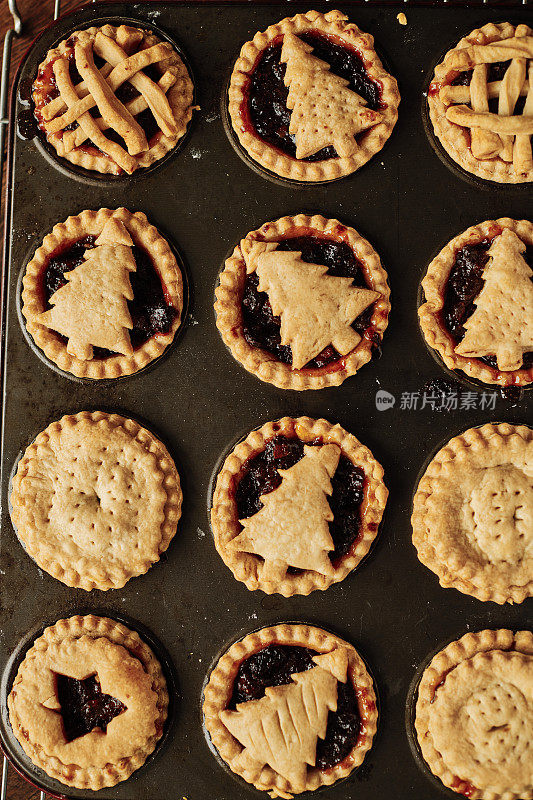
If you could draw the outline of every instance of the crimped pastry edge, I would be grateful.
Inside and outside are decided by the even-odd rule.
[[[183,280],[180,268],[168,242],[148,220],[143,212],[131,212],[125,208],[112,209],[102,208],[98,210],[85,210],[55,225],[50,233],[46,235],[27,266],[23,280],[22,303],[22,313],[26,321],[26,328],[36,345],[47,358],[63,370],[81,378],[100,379],[117,378],[135,373],[163,354],[174,338],[180,326],[184,300]],[[36,316],[45,310],[40,288],[41,275],[54,251],[89,234],[99,234],[112,216],[124,224],[135,243],[143,248],[150,256],[176,312],[176,316],[168,333],[154,335],[130,355],[117,354],[106,359],[84,361],[68,353],[66,345],[59,339],[57,334],[36,321]]]
[[[364,33],[353,23],[347,23],[348,17],[338,10],[332,10],[324,14],[311,10],[304,14],[297,14],[268,27],[266,31],[256,33],[252,40],[245,43],[234,66],[228,91],[228,108],[233,128],[241,145],[253,160],[279,176],[294,180],[312,182],[334,180],[355,172],[381,150],[391,134],[397,120],[400,97],[396,80],[386,72],[374,48],[374,39],[372,35]],[[315,29],[340,38],[360,53],[369,76],[382,85],[382,107],[383,120],[363,135],[356,153],[350,157],[308,162],[292,158],[265,142],[245,128],[241,110],[249,77],[260,54],[277,36],[287,33],[297,34],[310,29]]]
[[[160,664],[150,647],[143,641],[137,632],[112,619],[90,615],[85,616],[77,615],[67,619],[62,619],[43,631],[26,654],[25,658],[39,651],[45,651],[50,643],[58,643],[70,638],[76,639],[86,635],[95,638],[104,637],[116,644],[123,646],[130,654],[141,662],[145,672],[152,677],[152,689],[158,696],[157,707],[160,715],[156,723],[156,733],[147,743],[145,750],[138,750],[132,756],[122,759],[119,764],[109,764],[104,770],[76,768],[75,765],[64,765],[58,758],[47,756],[42,747],[36,743],[30,743],[23,735],[9,695],[8,706],[10,723],[16,737],[27,756],[34,764],[45,771],[47,775],[69,786],[94,790],[115,785],[125,780],[136,770],[141,767],[154,750],[163,733],[168,714],[169,698],[166,681]]]
[[[472,226],[452,239],[431,262],[421,283],[426,301],[419,307],[418,313],[421,329],[427,344],[438,353],[448,368],[454,370],[459,369],[469,377],[488,384],[495,384],[505,387],[513,385],[526,386],[533,381],[533,368],[502,372],[475,358],[468,358],[455,353],[453,340],[440,319],[440,313],[443,307],[445,287],[457,253],[463,247],[468,244],[474,244],[488,237],[496,235],[503,229],[513,230],[526,244],[533,246],[533,223],[527,220],[516,220],[506,217],[495,220],[488,220]]]
[[[249,634],[232,645],[220,658],[211,672],[203,694],[203,708],[204,724],[211,741],[222,759],[227,763],[241,751],[242,747],[220,721],[219,714],[227,705],[231,696],[234,681],[239,665],[243,660],[272,643],[299,645],[321,652],[329,652],[340,645],[348,650],[349,663],[348,674],[356,688],[366,693],[367,703],[359,696],[359,714],[364,722],[356,745],[342,762],[327,770],[308,768],[306,791],[311,791],[326,785],[330,785],[347,776],[362,763],[366,754],[371,747],[377,728],[378,712],[373,681],[363,661],[353,646],[332,633],[306,624],[288,623],[264,628]],[[258,789],[272,793],[270,797],[291,798],[293,790],[284,778],[266,765],[256,781],[249,780],[244,773],[240,775]]]
[[[233,448],[226,458],[218,474],[214,491],[210,516],[216,549],[237,580],[242,581],[250,591],[259,589],[268,594],[278,593],[286,597],[297,594],[306,596],[315,590],[325,590],[334,583],[340,582],[355,569],[368,552],[377,535],[387,501],[388,491],[383,480],[383,469],[369,449],[339,425],[334,425],[323,419],[285,417],[268,423],[253,431]],[[262,451],[267,441],[277,435],[292,434],[293,430],[303,442],[322,437],[325,444],[333,443],[339,446],[343,455],[365,471],[365,495],[362,506],[362,520],[359,539],[354,543],[350,552],[339,560],[333,576],[326,576],[310,570],[305,570],[296,574],[287,574],[281,581],[274,583],[262,580],[262,559],[252,554],[234,552],[226,544],[241,531],[234,496],[234,484],[246,460]]]
[[[176,532],[180,517],[183,497],[179,476],[174,462],[164,444],[148,430],[132,419],[100,411],[90,412],[84,411],[73,415],[66,415],[46,427],[26,449],[18,464],[12,483],[11,502],[12,508],[11,515],[12,523],[29,556],[44,570],[53,577],[70,587],[83,589],[89,591],[96,588],[102,590],[122,588],[130,578],[146,573],[151,566],[158,561],[162,553],[167,550]],[[123,567],[120,577],[103,579],[83,574],[59,561],[43,557],[39,547],[39,537],[33,530],[28,542],[28,531],[22,527],[22,516],[25,504],[21,489],[21,485],[26,473],[28,463],[39,458],[39,448],[48,441],[51,436],[57,436],[64,427],[75,427],[80,420],[88,420],[96,425],[102,421],[112,428],[120,427],[133,439],[137,441],[157,458],[158,466],[163,474],[162,486],[167,496],[164,508],[164,518],[158,552],[153,554],[153,559],[145,563],[143,571],[129,571]]]
[[[299,214],[294,216],[286,216],[264,224],[259,228],[248,233],[235,248],[231,256],[226,259],[215,293],[216,324],[226,345],[235,359],[246,369],[261,380],[281,388],[301,391],[339,385],[348,377],[354,374],[371,359],[372,342],[364,336],[354,350],[338,360],[345,365],[334,370],[328,366],[316,369],[293,369],[291,365],[281,363],[273,354],[248,344],[243,333],[241,305],[243,288],[246,276],[246,267],[242,250],[242,244],[251,240],[274,241],[288,237],[291,231],[301,228],[307,228],[334,239],[341,237],[351,248],[363,266],[368,287],[382,295],[373,303],[372,325],[375,332],[382,338],[387,326],[391,305],[387,274],[383,267],[379,256],[369,242],[352,228],[344,225],[335,219],[328,219],[320,215]]]

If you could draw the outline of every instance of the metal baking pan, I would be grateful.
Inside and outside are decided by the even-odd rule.
[[[376,743],[359,770],[346,781],[324,791],[330,799],[374,800],[393,791],[396,799],[458,796],[432,782],[412,757],[405,725],[407,693],[417,667],[440,643],[484,627],[525,628],[531,621],[531,603],[501,607],[440,588],[436,577],[419,563],[411,541],[410,514],[413,491],[422,465],[446,440],[467,428],[492,420],[523,422],[531,421],[532,393],[505,401],[497,389],[478,387],[446,373],[427,350],[419,330],[416,313],[418,284],[431,257],[455,235],[477,221],[504,216],[533,218],[532,187],[481,187],[438,158],[424,130],[421,101],[429,72],[445,50],[473,28],[492,20],[532,21],[532,8],[521,3],[426,6],[420,3],[338,3],[363,30],[372,33],[390,70],[398,78],[402,97],[398,124],[384,150],[352,177],[321,186],[275,184],[249,167],[236,153],[224,129],[220,107],[225,81],[243,42],[282,17],[332,3],[121,2],[89,6],[59,20],[35,41],[18,71],[11,103],[3,306],[2,530],[0,558],[2,692],[0,699],[0,734],[5,750],[20,771],[46,791],[75,798],[94,795],[64,787],[32,768],[13,738],[6,713],[6,694],[21,641],[59,618],[89,611],[132,620],[155,635],[174,667],[181,692],[166,739],[149,763],[124,783],[96,794],[99,798],[221,800],[263,796],[220,767],[204,740],[200,707],[202,684],[214,658],[237,638],[256,628],[289,619],[325,626],[355,644],[370,665],[379,690],[381,713]],[[220,456],[252,428],[285,414],[324,417],[356,434],[383,465],[390,494],[381,533],[370,555],[354,574],[325,591],[288,599],[251,592],[235,580],[214,549],[208,519],[209,486]],[[279,390],[250,376],[227,352],[214,324],[213,291],[225,255],[245,233],[266,221],[297,212],[320,213],[353,226],[376,247],[389,274],[393,308],[380,359],[373,361],[340,387],[304,393]],[[86,409],[112,410],[140,420],[160,436],[175,456],[183,483],[184,511],[177,535],[162,561],[118,591],[88,593],[68,588],[37,568],[18,542],[8,514],[8,479],[17,456],[51,420]],[[123,206],[142,211],[179,249],[188,268],[192,301],[182,335],[165,358],[136,376],[109,382],[74,382],[49,368],[28,346],[17,315],[17,282],[27,260],[55,223],[86,208]],[[73,30],[103,19],[127,18],[140,26],[160,28],[185,52],[194,74],[200,110],[182,147],[157,168],[125,180],[104,181],[72,176],[17,133],[17,121],[27,108],[28,87],[46,51]],[[444,380],[455,401],[443,412],[433,393]],[[408,16],[406,27],[396,21],[400,10]]]

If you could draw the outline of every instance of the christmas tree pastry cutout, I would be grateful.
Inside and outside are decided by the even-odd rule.
[[[355,319],[380,296],[377,292],[366,288],[354,286],[351,278],[328,275],[326,266],[305,263],[298,252],[276,250],[278,243],[253,241],[247,246],[244,253],[248,273],[256,272],[259,278],[258,291],[267,292],[273,314],[281,317],[281,343],[291,347],[293,369],[301,369],[331,344],[342,357],[356,348],[362,337],[351,326]]]
[[[277,471],[283,480],[275,490],[260,497],[263,506],[256,514],[240,521],[243,531],[231,541],[230,546],[237,551],[256,554],[264,559],[261,576],[264,581],[276,582],[284,578],[289,566],[300,569],[312,570],[327,576],[333,574],[334,570],[328,555],[334,548],[328,525],[334,518],[327,499],[332,493],[331,479],[337,467],[341,450],[335,443],[321,446],[304,446],[304,457],[289,469]]]
[[[255,781],[266,764],[289,782],[291,790],[295,792],[304,791],[306,787],[307,767],[315,765],[317,739],[325,739],[329,711],[337,711],[337,683],[347,681],[348,656],[346,648],[339,647],[330,652],[312,657],[316,666],[305,672],[291,674],[292,683],[286,685],[266,688],[264,698],[238,704],[235,711],[225,710],[220,713],[220,720],[244,748],[231,762],[231,766],[245,771],[247,780]]]
[[[286,63],[284,83],[290,89],[286,103],[291,113],[289,133],[295,135],[297,159],[304,159],[329,146],[333,146],[341,158],[352,156],[358,148],[355,136],[379,123],[383,118],[379,112],[367,108],[365,100],[349,88],[349,81],[330,72],[329,64],[311,55],[313,48],[293,34],[285,33],[280,60]]]
[[[136,263],[132,252],[133,242],[124,224],[117,218],[111,217],[95,242],[95,247],[85,252],[83,263],[69,272],[63,273],[68,282],[56,291],[50,298],[51,309],[38,315],[36,321],[68,338],[67,351],[72,355],[83,360],[90,360],[93,356],[93,347],[100,347],[115,353],[130,355],[133,351],[128,331],[133,327],[127,301],[134,299],[129,274],[136,270]]]
[[[533,294],[532,271],[523,257],[526,246],[513,230],[506,229],[494,239],[488,252],[489,259],[483,273],[484,286],[474,302],[476,308],[464,325],[467,334],[455,348],[455,352],[466,357],[496,356],[498,368],[504,372],[520,369],[523,362],[523,353],[533,351]]]

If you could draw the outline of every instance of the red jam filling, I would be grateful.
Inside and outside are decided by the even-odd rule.
[[[276,644],[272,644],[252,655],[240,664],[234,683],[233,694],[229,707],[234,710],[237,704],[264,697],[266,687],[285,685],[291,683],[291,674],[307,671],[316,665],[312,659],[318,652],[300,646]],[[346,683],[338,683],[337,711],[329,713],[325,740],[317,739],[316,768],[323,770],[329,769],[344,760],[357,743],[362,728],[359,710],[357,692],[349,679]]]
[[[254,131],[263,140],[292,158],[297,154],[294,136],[288,132],[291,114],[286,105],[288,90],[283,81],[286,67],[280,60],[282,45],[282,37],[278,37],[260,55],[250,78],[245,100],[246,106],[242,111],[246,127]],[[360,54],[346,43],[315,30],[298,33],[298,37],[313,47],[313,55],[329,64],[332,72],[348,81],[349,87],[367,101],[368,108],[375,110],[381,107],[381,85],[369,77],[363,60]],[[303,160],[312,162],[339,157],[333,146],[329,146]]]
[[[132,249],[137,269],[129,275],[134,297],[128,304],[133,326],[129,332],[131,343],[134,349],[140,347],[153,336],[168,333],[176,316],[176,311],[167,298],[164,287],[149,255],[143,248],[135,245]],[[45,309],[50,309],[50,297],[62,286],[66,284],[64,273],[71,271],[83,262],[85,252],[95,246],[96,236],[89,235],[73,243],[68,244],[49,259],[42,277],[42,292]],[[116,354],[96,346],[93,350],[93,358],[98,359],[106,358]],[[60,337],[63,342],[67,340]]]
[[[278,472],[279,469],[288,469],[299,461],[304,456],[304,442],[298,438],[279,435],[266,442],[265,449],[260,453],[251,457],[244,463],[235,493],[238,518],[245,519],[255,514],[262,508],[261,495],[268,494],[279,486],[282,479]],[[335,549],[328,554],[334,565],[339,559],[348,554],[360,535],[361,511],[365,490],[365,475],[363,470],[352,463],[345,455],[341,454],[337,469],[331,481],[333,490],[328,502],[335,519],[329,523],[329,529]],[[322,441],[318,439],[306,444],[321,445]],[[294,574],[297,570],[289,568],[289,572]]]
[[[96,674],[81,681],[64,675],[56,674],[57,695],[61,710],[65,738],[69,742],[87,734],[96,728],[100,729],[105,733],[110,722],[117,716],[127,710],[125,705],[116,698],[102,692],[99,680]]]
[[[267,292],[258,291],[259,276],[253,273],[246,277],[242,302],[243,335],[250,346],[265,350],[274,355],[281,363],[292,364],[292,354],[290,346],[281,344],[281,318],[273,315]],[[303,262],[328,266],[327,274],[339,277],[351,277],[355,286],[368,287],[361,263],[356,257],[352,249],[346,242],[306,234],[282,240],[278,244],[278,251],[301,251]],[[360,335],[372,339],[374,355],[379,355],[381,338],[372,328],[373,304],[351,324]],[[319,369],[335,363],[341,364],[341,356],[331,344],[303,368],[306,369]]]

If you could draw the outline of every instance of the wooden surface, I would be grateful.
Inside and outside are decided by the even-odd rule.
[[[52,20],[54,4],[53,0],[17,0],[17,6],[23,22],[23,30],[21,36],[13,40],[11,63],[11,81],[22,57],[33,39]],[[8,794],[8,800],[39,800],[40,792],[36,791],[17,775],[14,770],[9,768]],[[12,27],[12,19],[8,7],[7,0],[0,0],[0,35],[2,42],[7,29]],[[86,0],[61,0],[61,12],[65,13],[80,7],[85,4]],[[3,217],[4,192],[2,186],[2,219]]]

